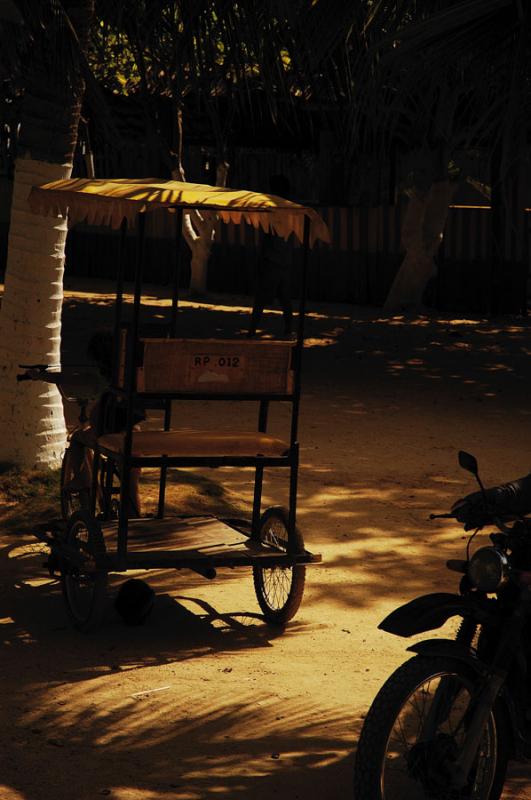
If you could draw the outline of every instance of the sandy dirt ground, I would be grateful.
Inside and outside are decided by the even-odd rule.
[[[111,607],[100,631],[84,636],[69,627],[58,582],[48,578],[30,532],[0,533],[0,615],[3,741],[0,800],[90,800],[104,795],[117,800],[199,800],[203,798],[338,800],[351,797],[355,741],[367,708],[382,682],[405,658],[405,642],[376,630],[379,622],[390,610],[420,593],[456,589],[456,576],[443,568],[446,558],[463,556],[464,532],[449,522],[428,522],[429,511],[446,511],[454,499],[474,489],[472,479],[456,466],[459,448],[475,452],[486,484],[526,474],[531,466],[531,344],[527,319],[455,319],[448,314],[409,318],[385,316],[377,309],[311,304],[300,425],[301,460],[298,520],[309,550],[322,553],[323,563],[308,570],[306,591],[300,611],[284,632],[267,627],[261,619],[248,570],[224,572],[212,583],[192,574],[159,571],[146,576],[158,593],[154,613],[145,627],[126,628]],[[64,361],[78,361],[92,329],[111,322],[111,285],[79,281],[67,285],[64,308]],[[184,334],[242,334],[249,314],[244,300],[217,298],[218,304],[184,303],[179,319]],[[233,428],[235,414],[251,426],[257,413],[249,404],[179,403],[175,418],[188,428],[200,425]],[[250,506],[252,473],[230,469],[209,474],[212,490],[202,501]],[[504,798],[531,798],[531,771],[521,765],[512,769]],[[286,478],[272,472],[265,485],[265,505],[286,503]],[[152,289],[144,297],[145,320],[159,321],[165,314],[164,292]],[[285,434],[289,413],[283,406],[272,414],[272,431]],[[265,324],[272,333],[281,329],[279,313],[269,313]]]

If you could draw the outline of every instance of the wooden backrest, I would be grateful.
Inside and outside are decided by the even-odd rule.
[[[237,339],[233,340],[205,339],[163,339],[141,338],[137,371],[137,390],[145,393],[178,392],[199,394],[290,394],[293,390],[293,342]]]

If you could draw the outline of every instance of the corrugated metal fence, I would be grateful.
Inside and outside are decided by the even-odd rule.
[[[374,208],[316,207],[329,226],[332,241],[330,245],[318,244],[310,253],[309,276],[309,296],[314,299],[378,305],[383,302],[403,256],[400,240],[401,205]],[[451,207],[443,241],[437,258],[439,269],[436,289],[439,305],[451,307],[456,305],[484,307],[491,280],[490,210],[486,207]],[[251,294],[260,253],[261,233],[249,226],[218,223],[215,242],[209,264],[208,286],[211,290]],[[106,277],[115,276],[117,237],[105,229],[79,225],[70,232],[67,254],[67,270],[72,274]],[[174,217],[162,210],[147,216],[148,278],[155,283],[166,283],[174,260]],[[523,212],[513,231],[509,231],[506,242],[505,284],[508,291],[515,291],[511,281],[525,282],[528,265],[527,240],[527,216]],[[189,251],[183,246],[183,284],[189,279]],[[301,247],[295,246],[294,284],[296,284]],[[134,244],[131,240],[130,265],[134,264]],[[522,285],[516,291],[524,291]]]

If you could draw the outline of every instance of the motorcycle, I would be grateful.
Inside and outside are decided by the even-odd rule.
[[[415,655],[396,670],[380,689],[364,721],[355,758],[354,800],[497,800],[502,793],[508,761],[531,759],[531,698],[529,692],[531,658],[531,520],[490,507],[474,456],[460,451],[459,465],[474,475],[480,488],[485,515],[498,529],[490,534],[491,544],[471,552],[472,543],[482,526],[476,527],[467,544],[465,560],[448,560],[447,568],[461,574],[458,594],[440,592],[421,596],[393,611],[378,627],[384,631],[407,638],[442,627],[452,617],[462,618],[455,639],[434,638],[416,642],[407,649]],[[457,518],[455,513],[431,514],[429,518]]]

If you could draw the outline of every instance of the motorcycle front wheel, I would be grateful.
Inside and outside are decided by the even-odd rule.
[[[457,788],[452,783],[454,772],[453,765],[458,758],[465,739],[470,718],[470,703],[477,681],[477,674],[464,663],[450,658],[416,656],[401,666],[386,682],[376,697],[366,718],[358,744],[354,780],[354,800],[476,800],[498,800],[502,792],[507,765],[509,732],[502,707],[495,705],[486,724],[477,754],[464,787]]]

